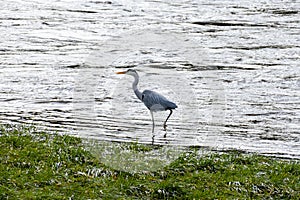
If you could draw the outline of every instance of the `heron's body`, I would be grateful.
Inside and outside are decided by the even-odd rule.
[[[156,92],[149,90],[144,90],[142,94],[142,100],[145,105],[149,110],[156,111],[162,111],[169,110],[177,108],[177,105],[174,103],[168,100],[163,96]]]
[[[156,92],[149,90],[145,90],[141,93],[138,89],[137,86],[139,81],[139,77],[136,71],[131,69],[128,70],[124,72],[118,72],[118,74],[126,74],[131,75],[134,77],[134,81],[132,85],[133,90],[136,95],[145,105],[150,111],[153,123],[152,132],[154,132],[154,123],[153,112],[160,111],[170,110],[170,114],[169,115],[164,123],[164,128],[166,131],[166,123],[170,116],[171,116],[172,112],[173,109],[178,108],[176,104],[170,101],[160,94]]]

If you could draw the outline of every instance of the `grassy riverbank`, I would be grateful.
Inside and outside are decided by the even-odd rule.
[[[112,169],[104,165],[87,150],[80,139],[71,136],[51,135],[45,133],[35,132],[31,129],[23,128],[10,128],[2,126],[0,134],[0,199],[194,199],[249,199],[253,198],[300,199],[300,165],[299,161],[277,159],[249,154],[243,154],[236,152],[222,154],[212,153],[199,157],[195,150],[185,154],[163,169],[155,172],[132,174]],[[131,151],[137,151],[138,148]]]

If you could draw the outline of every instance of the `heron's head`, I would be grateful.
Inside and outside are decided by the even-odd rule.
[[[127,71],[120,72],[116,72],[116,74],[125,74],[129,75],[136,76],[137,74],[136,70],[132,69],[128,69]]]

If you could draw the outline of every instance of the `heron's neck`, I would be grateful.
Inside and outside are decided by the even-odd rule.
[[[137,73],[133,75],[134,77],[134,83],[133,81],[132,87],[134,91],[134,92],[139,99],[142,100],[142,93],[138,90],[137,86],[139,82],[139,77]]]

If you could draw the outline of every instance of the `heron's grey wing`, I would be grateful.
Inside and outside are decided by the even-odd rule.
[[[142,94],[142,100],[148,109],[154,111],[160,111],[177,108],[177,105],[174,103],[168,100],[163,96],[160,94],[150,90],[144,90]]]

